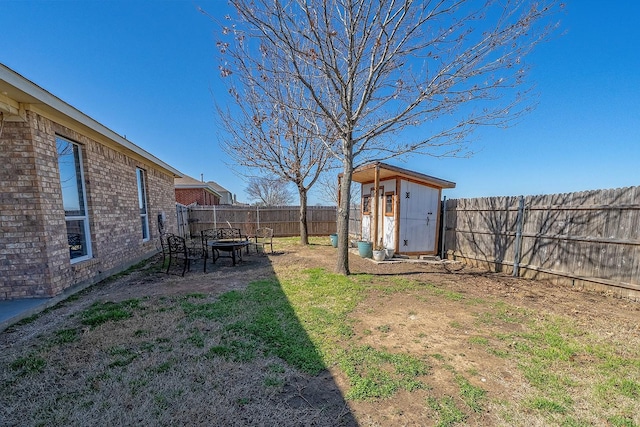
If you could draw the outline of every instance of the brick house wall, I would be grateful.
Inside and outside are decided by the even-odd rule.
[[[33,111],[26,111],[26,121],[6,121],[0,139],[0,183],[2,190],[0,201],[0,299],[47,297],[56,295],[71,287],[95,283],[157,252],[158,228],[158,213],[165,212],[165,231],[177,232],[173,174],[134,152],[129,152],[118,144],[95,132],[85,131],[79,126],[67,127]],[[92,251],[92,259],[71,264],[56,149],[56,134],[81,145]],[[146,180],[149,221],[149,241],[143,241],[138,202],[136,167],[146,171]]]
[[[187,206],[195,203],[202,206],[220,205],[220,198],[202,188],[175,188],[175,197],[177,202]]]

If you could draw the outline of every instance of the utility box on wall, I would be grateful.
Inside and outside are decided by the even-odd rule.
[[[455,188],[455,183],[379,162],[375,162],[356,169],[353,173],[353,181],[361,184],[362,240],[370,241],[375,245],[394,249],[396,253],[408,255],[431,255],[437,253],[437,244],[439,235],[441,190],[445,188]]]

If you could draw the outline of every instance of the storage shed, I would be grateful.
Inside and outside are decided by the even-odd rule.
[[[429,255],[436,254],[439,234],[441,189],[454,188],[456,183],[380,162],[374,162],[358,168],[353,172],[353,181],[361,184],[362,199],[361,204],[362,221],[361,226],[362,240],[373,241],[374,247],[381,243],[386,248],[393,248],[396,253],[407,255]]]

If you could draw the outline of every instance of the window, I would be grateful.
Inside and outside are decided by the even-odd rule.
[[[137,168],[136,171],[137,178],[138,196],[140,217],[142,229],[142,233],[143,241],[149,240],[149,224],[148,219],[147,204],[145,184],[145,174],[143,169]]]
[[[363,195],[362,200],[362,211],[363,215],[368,215],[370,210],[370,201],[371,197],[368,195]]]
[[[85,183],[83,174],[81,146],[57,136],[56,141],[63,205],[65,212],[66,229],[71,261],[75,262],[88,259],[92,256],[90,242],[90,235],[86,200]]]
[[[385,212],[385,216],[393,216],[394,214],[394,203],[393,205],[394,193],[392,192],[388,192],[384,194]]]

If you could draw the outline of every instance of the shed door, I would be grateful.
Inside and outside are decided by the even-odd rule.
[[[436,234],[439,200],[439,190],[407,181],[403,181],[401,195],[401,216],[399,252],[434,252],[436,245]]]

